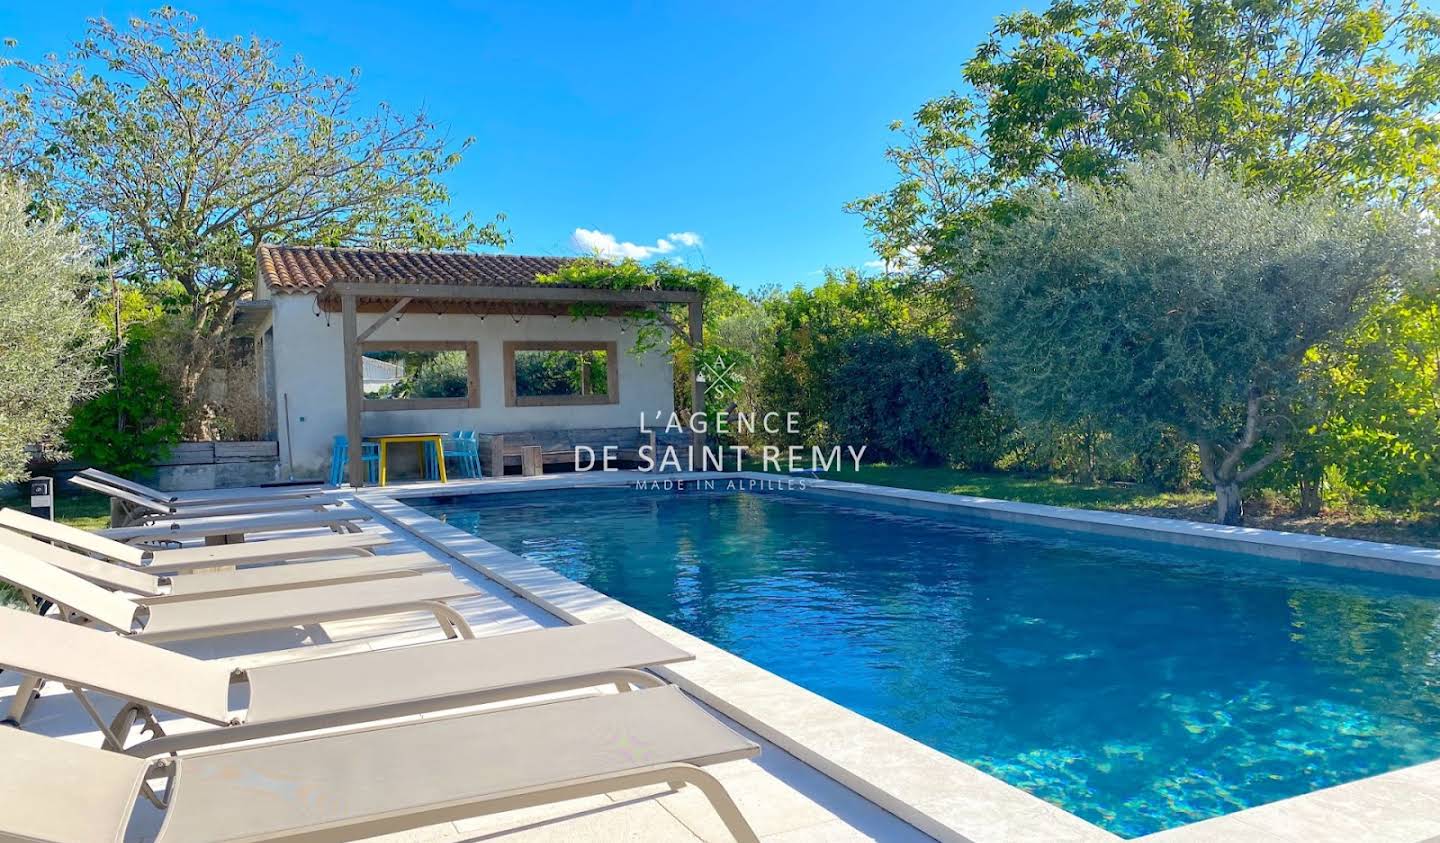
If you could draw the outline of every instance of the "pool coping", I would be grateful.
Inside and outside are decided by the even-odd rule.
[[[598,472],[359,491],[357,500],[427,543],[569,624],[625,616],[697,657],[691,662],[658,670],[663,677],[863,797],[929,835],[941,841],[1120,840],[1115,835],[1033,795],[851,711],[660,620],[438,520],[402,502],[403,498],[505,493],[657,483],[741,481],[763,489],[786,489],[842,498],[864,498],[923,509],[959,511],[1005,521],[1407,575],[1440,577],[1440,551],[1361,541],[1057,507],[837,481],[787,477],[756,472],[654,474]],[[1389,840],[1420,843],[1440,832],[1440,761],[1434,761],[1163,831],[1140,839],[1157,843],[1235,839],[1292,841]]]

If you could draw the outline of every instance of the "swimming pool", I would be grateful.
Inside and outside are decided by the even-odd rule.
[[[485,495],[410,503],[455,525],[718,645],[766,669],[1124,836],[1136,836],[1440,757],[1440,583],[1085,536],[787,493],[669,492],[615,488]]]

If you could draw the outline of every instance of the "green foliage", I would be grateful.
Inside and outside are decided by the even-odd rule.
[[[777,436],[777,444],[799,444],[834,441],[830,426],[832,387],[829,370],[843,344],[863,334],[923,330],[907,319],[907,305],[896,282],[889,278],[869,279],[849,270],[843,273],[827,273],[824,283],[813,289],[798,288],[766,298],[764,306],[769,318],[771,336],[762,349],[756,380],[752,382],[754,404],[762,411],[799,413],[800,433]]]
[[[468,358],[466,352],[457,350],[439,352],[417,370],[410,379],[409,397],[420,398],[452,398],[465,397],[468,393]]]
[[[94,359],[104,341],[84,302],[92,277],[84,242],[60,223],[32,220],[25,195],[19,188],[0,183],[0,483],[24,478],[30,446],[52,451],[69,415],[72,401],[92,395],[103,382],[103,373]]]
[[[607,394],[608,388],[606,352],[602,351],[589,351],[582,353],[566,350],[520,351],[515,355],[515,387],[517,396],[553,396],[558,395]]]
[[[1289,197],[1334,192],[1353,198],[1402,200],[1421,207],[1436,198],[1440,127],[1433,118],[1440,101],[1440,18],[1413,0],[1370,4],[1354,0],[1255,3],[1239,0],[1058,0],[1043,12],[1020,11],[1003,17],[964,67],[965,88],[923,104],[909,125],[896,124],[904,139],[887,153],[901,177],[894,189],[851,203],[875,235],[877,250],[888,259],[908,259],[953,276],[974,264],[967,237],[987,222],[1014,218],[1019,191],[1118,177],[1125,162],[1176,142],[1194,148],[1203,161],[1233,168],[1248,182],[1274,188]]]
[[[632,259],[612,262],[590,257],[568,262],[554,274],[539,276],[536,282],[610,290],[661,290],[698,292],[704,308],[706,336],[697,344],[689,335],[688,318],[682,306],[659,304],[625,314],[636,330],[630,353],[641,354],[667,344],[674,371],[674,388],[677,408],[688,408],[692,401],[690,385],[694,367],[723,362],[735,367],[733,380],[738,385],[751,380],[757,346],[766,330],[766,314],[754,298],[745,296],[713,272],[666,261],[644,264]],[[697,409],[712,416],[731,404],[745,401],[747,394],[725,394],[707,390],[706,407]],[[607,315],[610,305],[581,304],[571,306],[572,317],[580,319]]]
[[[1432,289],[1411,292],[1370,310],[1360,324],[1336,342],[1317,349],[1311,354],[1309,381],[1316,387],[1316,414],[1311,445],[1315,465],[1336,467],[1331,479],[1344,492],[1367,504],[1406,509],[1432,508],[1440,501],[1440,368],[1440,292]]]
[[[850,204],[866,220],[878,252],[892,264],[904,265],[952,298],[961,323],[973,299],[970,276],[996,254],[984,241],[994,226],[1014,223],[1030,212],[1037,194],[1060,194],[1080,184],[1111,184],[1125,177],[1127,162],[1178,145],[1191,150],[1202,166],[1234,172],[1249,188],[1281,203],[1328,195],[1376,206],[1434,207],[1440,159],[1440,17],[1414,0],[1254,3],[1235,0],[1055,0],[1048,9],[1007,14],[963,67],[964,87],[928,101],[905,123],[893,124],[901,139],[887,153],[899,176],[894,188]],[[1255,483],[1299,487],[1302,507],[1315,508],[1323,475],[1333,489],[1365,500],[1422,501],[1427,493],[1423,394],[1398,395],[1417,368],[1398,370],[1411,355],[1394,329],[1363,350],[1326,351],[1330,376],[1309,375],[1297,386],[1294,361],[1322,336],[1349,323],[1315,314],[1308,302],[1328,296],[1293,283],[1294,311],[1267,295],[1256,309],[1239,289],[1226,305],[1217,284],[1200,285],[1198,303],[1165,298],[1171,322],[1157,321],[1154,306],[1116,313],[1113,332],[1063,334],[1101,294],[1082,265],[1071,278],[1057,260],[1046,306],[1061,324],[1047,328],[1056,359],[1036,361],[1024,380],[1059,385],[1048,394],[1019,399],[1031,409],[1053,406],[1043,422],[1029,416],[1001,462],[1083,475],[1088,464],[1104,476],[1132,475],[1168,485],[1187,483],[1196,470],[1192,448],[1175,448],[1176,428],[1138,423],[1132,406],[1152,394],[1178,408],[1196,394],[1210,394],[1198,381],[1226,381],[1225,400],[1203,409],[1213,435],[1246,439],[1245,420],[1257,417],[1256,447],[1270,451],[1294,442],[1294,459],[1251,476]],[[1130,369],[1155,375],[1136,399],[1120,388],[1087,402],[1063,387],[1071,354],[1092,358],[1085,341],[1096,342],[1116,361],[1115,383],[1134,383]],[[1270,373],[1249,370],[1268,341],[1236,347],[1232,328],[1277,340],[1292,323],[1296,332],[1280,347],[1282,377],[1272,377],[1254,414],[1242,383]],[[1164,369],[1144,358],[1124,367],[1125,342],[1165,337],[1185,326]],[[1334,380],[1334,372],[1368,367],[1395,369],[1390,388],[1359,374]],[[1044,256],[1051,245],[1038,236],[1031,250],[1010,253],[1015,260]],[[1342,294],[1335,310],[1357,316],[1364,308]],[[1067,389],[1076,394],[1104,379],[1086,377]],[[1384,322],[1386,297],[1365,323]],[[1178,376],[1170,395],[1152,386]],[[1353,448],[1354,486],[1346,479]],[[1142,408],[1139,421],[1161,415]],[[1011,344],[1035,343],[1022,335]]]
[[[766,437],[773,444],[838,443],[867,446],[870,456],[934,463],[954,459],[982,468],[991,468],[1008,446],[1010,421],[991,406],[985,378],[968,358],[971,338],[958,326],[945,302],[909,278],[887,276],[871,278],[852,271],[830,272],[821,286],[772,294],[763,300],[768,335],[760,346],[749,390],[750,410],[798,413],[799,432]]]
[[[662,260],[649,264],[644,264],[632,259],[613,262],[592,258],[582,258],[565,263],[555,274],[537,276],[536,282],[568,286],[615,290],[688,290],[700,292],[706,300],[714,294],[731,289],[722,278],[706,270],[691,269],[680,264]]]
[[[212,37],[191,16],[166,7],[122,27],[97,18],[69,54],[37,62],[4,61],[26,86],[0,93],[0,138],[24,147],[4,156],[22,165],[43,196],[97,227],[96,242],[115,240],[126,282],[148,289],[173,283],[180,289],[163,304],[182,324],[178,347],[170,352],[178,366],[177,389],[193,424],[201,417],[204,375],[224,349],[236,306],[254,287],[256,246],[261,242],[435,248],[504,243],[496,222],[480,226],[467,217],[453,221],[443,210],[450,197],[440,178],[456,165],[466,144],[454,148],[424,114],[398,115],[382,105],[367,115],[356,105],[357,75],[326,77],[261,37]]]
[[[1013,417],[992,400],[988,379],[977,365],[968,365],[961,372],[961,393],[964,398],[960,412],[952,420],[953,427],[951,457],[952,461],[967,468],[980,471],[993,471],[1016,446],[1017,432]]]
[[[76,407],[70,424],[65,433],[65,441],[78,461],[122,474],[131,474],[145,469],[169,453],[170,447],[181,439],[183,416],[171,384],[158,367],[146,358],[143,341],[131,340],[125,349],[123,374],[110,389]]]
[[[1238,499],[1238,487],[1280,456],[1290,433],[1287,407],[1299,394],[1306,351],[1354,326],[1372,295],[1396,288],[1433,260],[1413,218],[1316,199],[1278,204],[1192,157],[1172,152],[1128,166],[1115,187],[1073,187],[1061,198],[1039,195],[1026,218],[996,231],[984,251],[986,270],[976,276],[988,369],[999,394],[1022,422],[1101,426],[1123,441],[1140,442],[1169,427],[1198,445],[1205,478]],[[1259,458],[1250,451],[1268,438],[1270,451]]]
[[[976,413],[978,396],[966,394],[966,381],[958,370],[953,356],[929,336],[889,332],[860,334],[839,344],[825,374],[829,408],[827,420],[836,440],[855,447],[865,446],[867,457],[885,461],[900,461],[931,465],[946,463],[954,449],[957,419]]]
[[[536,277],[537,283],[620,291],[662,290],[699,292],[703,302],[717,295],[739,296],[723,279],[707,270],[696,270],[666,261],[644,264],[632,259],[613,262],[592,258],[584,258],[568,262],[555,273]],[[678,341],[683,339],[682,317],[665,306],[659,305],[648,309],[632,311],[628,317],[638,325],[631,353],[641,354],[657,347],[666,341],[666,328],[670,329],[669,337]],[[571,306],[572,316],[577,319],[604,316],[610,310],[610,305],[580,303]]]

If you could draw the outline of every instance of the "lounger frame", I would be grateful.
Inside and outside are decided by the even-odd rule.
[[[112,487],[77,474],[68,481],[72,484],[111,498],[111,527],[138,526],[164,519],[177,520],[206,517],[303,511],[323,511],[326,506],[338,504],[339,500],[329,496],[316,496],[227,503],[204,503],[200,504],[162,503],[124,489]]]

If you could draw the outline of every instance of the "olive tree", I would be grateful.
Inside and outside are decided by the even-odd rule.
[[[1128,166],[1112,186],[1075,186],[1058,195],[1041,194],[1024,217],[997,231],[983,248],[986,268],[976,278],[988,369],[997,391],[1023,421],[1072,423],[1101,418],[1115,435],[1138,440],[1161,429],[1176,429],[1198,448],[1203,475],[1215,487],[1219,522],[1241,523],[1241,486],[1283,454],[1291,429],[1287,414],[1298,393],[1307,350],[1353,326],[1374,298],[1398,287],[1430,261],[1428,237],[1411,215],[1316,197],[1282,203],[1192,156],[1168,151]]]
[[[104,338],[100,327],[89,311],[86,299],[94,268],[82,239],[55,220],[37,220],[29,213],[27,193],[13,185],[0,183],[0,481],[9,482],[23,478],[30,446],[51,447],[67,424],[72,402],[95,393],[103,380],[97,357]]]

